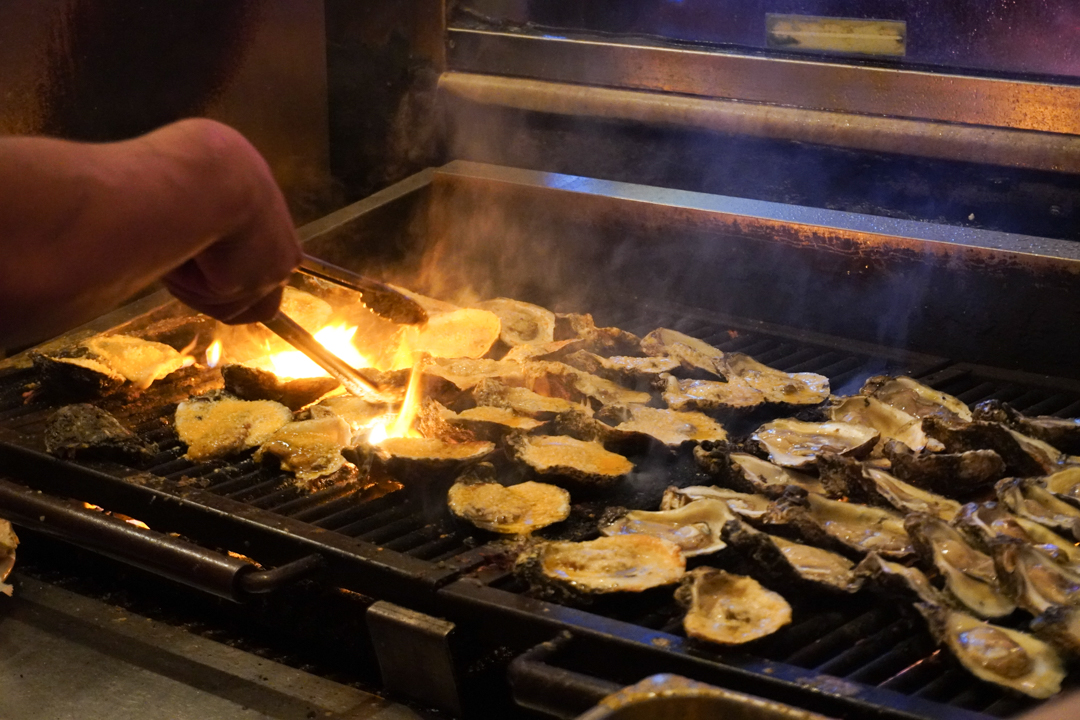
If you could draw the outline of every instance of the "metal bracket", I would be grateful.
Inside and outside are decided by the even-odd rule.
[[[455,716],[461,716],[461,705],[450,642],[456,624],[383,601],[378,601],[368,608],[365,618],[380,668],[385,690],[389,696],[440,710]]]

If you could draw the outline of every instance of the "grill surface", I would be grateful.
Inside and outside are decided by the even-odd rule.
[[[278,532],[284,517],[291,522],[285,532],[294,542],[332,554],[340,567],[335,582],[368,593],[373,585],[357,581],[375,557],[405,580],[399,596],[422,605],[433,602],[426,593],[471,572],[487,587],[520,597],[527,589],[492,558],[500,555],[498,548],[484,544],[491,537],[465,528],[448,518],[442,500],[387,482],[332,487],[309,494],[298,488],[287,473],[255,463],[250,454],[234,462],[193,463],[183,458],[184,449],[170,426],[176,401],[221,382],[217,374],[203,370],[199,375],[154,386],[153,401],[108,408],[157,448],[153,460],[136,475],[142,486],[123,481],[134,469],[83,465],[60,462],[71,478],[47,489],[101,504],[100,499],[163,492],[211,512],[240,508],[247,525]],[[684,646],[699,660],[745,667],[766,661],[991,716],[1007,716],[1031,704],[973,678],[948,654],[938,650],[915,613],[861,594],[844,602],[799,599],[792,627],[735,654],[701,646],[682,637],[680,611],[668,594],[646,594],[627,602],[603,602],[583,613],[569,613],[562,622],[567,628],[581,627],[596,614],[617,622],[609,627],[651,631],[673,647]],[[827,374],[836,393],[854,391],[869,374],[910,374],[971,404],[990,398],[1003,399],[1024,413],[1070,415],[1080,412],[1080,383],[951,364],[939,358],[886,350],[728,318],[707,317],[691,309],[649,307],[597,320],[641,334],[662,325],[699,337],[726,351],[740,351],[781,370]],[[7,458],[21,480],[37,487],[42,481],[40,445],[44,424],[54,405],[35,391],[36,373],[20,369],[0,377],[0,459]],[[645,492],[605,499],[605,503],[652,508],[666,484],[688,484],[694,477],[673,467]],[[550,537],[582,539],[593,534],[598,503],[576,503],[571,521],[544,534]],[[134,488],[135,495],[113,495],[103,489],[111,483]],[[178,529],[198,541],[199,513],[194,523]],[[139,517],[137,503],[116,509]],[[230,501],[221,507],[207,498],[211,496]],[[258,558],[258,544],[243,551]],[[354,573],[340,570],[341,564],[354,566]],[[537,612],[548,612],[536,600]]]

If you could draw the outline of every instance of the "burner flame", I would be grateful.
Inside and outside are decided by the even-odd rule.
[[[371,363],[354,345],[353,340],[358,328],[342,324],[325,326],[314,334],[315,339],[328,349],[354,368],[362,368],[371,367]],[[328,376],[325,371],[297,349],[270,354],[266,360],[266,368],[282,379],[321,377]]]
[[[220,340],[214,340],[209,346],[206,351],[206,363],[208,367],[213,368],[217,367],[220,362],[222,353],[222,344]]]

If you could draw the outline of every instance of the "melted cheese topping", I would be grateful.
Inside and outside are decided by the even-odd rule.
[[[525,438],[520,458],[539,472],[564,472],[569,469],[590,475],[597,475],[615,477],[627,474],[633,469],[633,464],[624,456],[605,450],[600,443],[582,441],[564,436],[537,436]]]
[[[260,461],[266,452],[279,458],[283,469],[292,472],[301,480],[312,480],[332,474],[347,464],[341,452],[349,443],[352,433],[349,423],[335,416],[291,422],[278,429],[260,448],[255,457]]]
[[[175,427],[180,439],[188,445],[187,458],[196,461],[203,461],[224,456],[260,445],[265,442],[279,429],[292,420],[292,412],[285,406],[273,401],[247,401],[230,398],[215,400],[194,400],[181,403],[176,410]]]
[[[167,344],[121,335],[92,337],[82,344],[117,373],[140,388],[146,389],[155,381],[162,378],[175,371],[193,364],[194,358],[183,355]]]
[[[449,491],[448,502],[451,512],[483,529],[506,534],[527,534],[565,519],[570,513],[570,496],[566,490],[552,485],[531,481],[507,487],[497,483],[454,484]]]

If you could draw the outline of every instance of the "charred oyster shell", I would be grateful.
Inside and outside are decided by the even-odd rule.
[[[819,548],[802,544],[755,530],[738,520],[732,520],[723,527],[723,537],[738,555],[738,571],[764,581],[775,581],[780,588],[799,587],[845,593],[854,593],[862,586],[862,580],[853,573],[854,563],[841,555]]]
[[[566,519],[570,511],[570,496],[566,490],[549,484],[528,481],[514,485],[506,486],[496,482],[459,482],[452,486],[448,493],[448,506],[453,514],[482,529],[498,533],[524,535]]]
[[[458,308],[449,311],[430,315],[428,321],[422,325],[409,325],[402,329],[403,343],[415,353],[425,353],[436,358],[482,358],[501,335],[501,322],[498,316],[486,310],[471,308]]]
[[[390,465],[408,465],[414,468],[428,468],[438,470],[445,470],[481,460],[490,455],[496,449],[492,442],[482,441],[448,442],[439,438],[424,438],[396,437],[383,440],[375,446],[377,454]]]
[[[506,443],[516,458],[542,475],[561,476],[583,484],[598,487],[607,487],[617,482],[633,470],[633,464],[624,456],[608,451],[598,442],[583,441],[565,436],[538,436],[514,435],[509,437]]]
[[[676,594],[676,599],[688,609],[683,622],[684,630],[689,637],[725,645],[740,645],[769,635],[791,622],[791,607],[782,596],[763,587],[753,578],[728,573],[714,568],[701,567],[689,572]]]
[[[1038,698],[1047,698],[1059,692],[1065,675],[1060,657],[1050,646],[1028,634],[986,623],[962,612],[919,602],[916,607],[926,620],[932,635],[941,643],[947,646],[965,668],[981,679]]]
[[[991,545],[997,575],[1003,588],[1016,603],[1034,615],[1038,615],[1054,605],[1080,605],[1080,574],[1057,563],[1043,551],[1013,538],[998,538]]]
[[[648,535],[638,534],[620,534],[583,542],[541,542],[519,555],[514,571],[539,586],[550,586],[575,596],[615,592],[640,592],[648,589],[678,582],[685,572],[685,559],[679,547],[672,542]]]
[[[959,512],[962,505],[956,501],[906,483],[881,469],[864,465],[857,461],[826,453],[818,459],[823,481],[835,490],[837,485],[843,484],[844,496],[864,502],[891,507],[904,513],[913,512],[928,513],[950,522]]]
[[[972,413],[966,404],[953,396],[940,392],[920,383],[909,377],[873,376],[865,382],[859,394],[873,397],[910,415],[921,418],[934,417],[950,423],[972,421]]]
[[[1060,563],[1067,565],[1080,566],[1080,549],[1075,544],[1040,524],[1011,513],[1000,503],[990,501],[982,503],[970,503],[964,506],[952,524],[976,547],[986,553],[990,553],[993,540],[999,537],[1012,537],[1038,548]]]
[[[768,452],[770,460],[780,466],[795,468],[809,467],[815,463],[818,455],[825,452],[862,457],[869,453],[879,438],[877,431],[858,425],[839,422],[812,423],[788,419],[782,419],[763,424],[750,437]]]
[[[993,559],[970,546],[960,533],[939,518],[921,513],[911,513],[905,520],[905,526],[918,554],[924,561],[937,569],[944,579],[946,592],[963,606],[983,618],[1003,617],[1015,611],[1015,603],[1000,589]]]
[[[794,470],[776,465],[768,461],[746,453],[727,453],[725,449],[698,447],[693,451],[698,467],[713,475],[724,479],[736,489],[760,494],[770,497],[778,497],[789,485],[802,488],[809,492],[824,494],[825,489],[818,479],[810,475]]]
[[[122,376],[136,387],[142,389],[149,388],[152,383],[178,370],[193,364],[194,358],[183,354],[167,344],[124,335],[97,335],[82,342],[92,356]]]
[[[103,363],[88,356],[53,356],[33,352],[31,356],[34,367],[40,375],[43,387],[51,393],[65,398],[76,399],[84,399],[107,396],[117,391],[126,384],[126,379]]]
[[[1020,476],[1035,476],[1048,475],[1060,468],[1066,458],[1063,454],[1045,443],[1023,435],[1001,424],[977,421],[961,425],[951,425],[932,416],[923,420],[923,427],[928,435],[940,441],[949,453],[960,453],[971,450],[994,450],[1006,464],[1006,472]]]
[[[679,361],[684,368],[691,371],[701,371],[707,376],[724,377],[724,352],[699,339],[671,329],[658,328],[641,339],[641,350],[647,355],[653,357],[669,357]]]
[[[282,404],[295,411],[315,401],[337,388],[341,384],[336,379],[327,377],[301,378],[283,380],[271,372],[257,368],[234,364],[227,364],[221,369],[226,391],[240,399],[249,400],[271,400]]]
[[[689,557],[717,552],[727,546],[721,538],[724,524],[736,518],[724,502],[714,499],[699,499],[675,509],[656,511],[646,511],[638,510],[619,512],[612,518],[601,521],[599,528],[602,535],[611,536],[619,534],[636,533],[650,535],[668,540],[679,546],[685,557]]]
[[[1057,498],[1042,486],[1037,478],[1006,478],[995,484],[995,491],[1000,502],[1016,515],[1029,519],[1046,527],[1068,533],[1076,539],[1080,539],[1080,509]]]
[[[347,423],[355,435],[371,426],[374,421],[390,412],[389,406],[382,403],[375,403],[363,398],[348,394],[325,398],[310,408],[306,412],[313,418],[333,416],[339,417]]]
[[[999,454],[989,449],[968,450],[959,452],[941,453],[925,451],[916,453],[904,444],[897,441],[887,441],[882,447],[884,456],[889,459],[893,474],[910,484],[950,497],[962,496],[980,489],[1001,478],[1006,470],[1006,465]]]
[[[786,373],[758,362],[752,358],[741,353],[726,353],[722,360],[723,375],[731,382],[736,380],[761,392],[767,402],[794,406],[817,405],[828,399],[830,394],[829,380],[825,377],[814,373]]]
[[[267,400],[246,401],[214,393],[183,401],[178,405],[175,416],[175,428],[179,437],[188,447],[186,457],[194,461],[203,461],[218,458],[259,446],[268,440],[274,433],[293,419],[292,411],[279,403]]]
[[[499,339],[509,347],[521,345],[534,345],[552,342],[554,337],[555,314],[546,309],[533,304],[506,298],[495,298],[475,304],[478,308],[495,314],[501,320]]]
[[[902,558],[913,554],[913,547],[904,527],[903,518],[892,511],[858,504],[832,500],[813,494],[797,492],[792,487],[777,501],[763,519],[765,523],[779,526],[786,525],[792,528],[808,543],[834,550],[850,557],[860,558],[871,551],[887,557]]]
[[[938,605],[947,602],[940,591],[935,588],[923,572],[917,568],[886,560],[876,553],[869,553],[853,570],[857,578],[869,580],[872,588],[885,595]]]
[[[683,412],[634,404],[623,406],[607,406],[598,412],[596,417],[609,422],[614,421],[614,430],[619,433],[631,433],[647,435],[666,447],[673,450],[688,442],[721,442],[727,439],[727,432],[721,424],[703,413],[693,412]]]
[[[452,425],[463,427],[478,438],[493,441],[498,441],[510,432],[529,432],[543,426],[543,422],[534,418],[517,414],[509,409],[491,406],[479,406],[456,413],[447,410],[446,421]]]
[[[561,398],[545,396],[523,387],[516,387],[494,379],[485,379],[477,384],[473,392],[473,396],[478,406],[489,406],[509,409],[520,415],[524,415],[541,420],[549,420],[559,414],[572,411],[591,413],[591,409],[587,403],[580,403]]]
[[[681,366],[678,360],[668,357],[639,357],[617,356],[607,358],[582,350],[566,355],[563,361],[567,364],[583,371],[629,387],[650,386],[655,385],[663,373],[670,373]]]
[[[557,313],[554,335],[554,341],[571,339],[580,340],[574,347],[607,357],[614,356],[637,355],[641,347],[641,339],[633,334],[615,327],[597,327],[591,314]]]
[[[852,423],[872,428],[881,434],[881,443],[892,440],[902,443],[914,451],[928,450],[937,451],[944,449],[941,443],[926,436],[922,428],[921,419],[902,410],[870,396],[857,395],[837,399],[827,410],[828,420]]]
[[[1026,416],[1002,401],[996,400],[989,400],[976,405],[972,413],[976,420],[999,422],[1027,436],[1048,443],[1063,452],[1071,454],[1080,454],[1080,418],[1062,418],[1051,416]]]
[[[124,426],[110,413],[91,404],[82,403],[61,407],[47,419],[45,430],[45,447],[47,452],[58,457],[105,460],[134,463],[148,460],[150,456],[149,449],[142,440]]]

